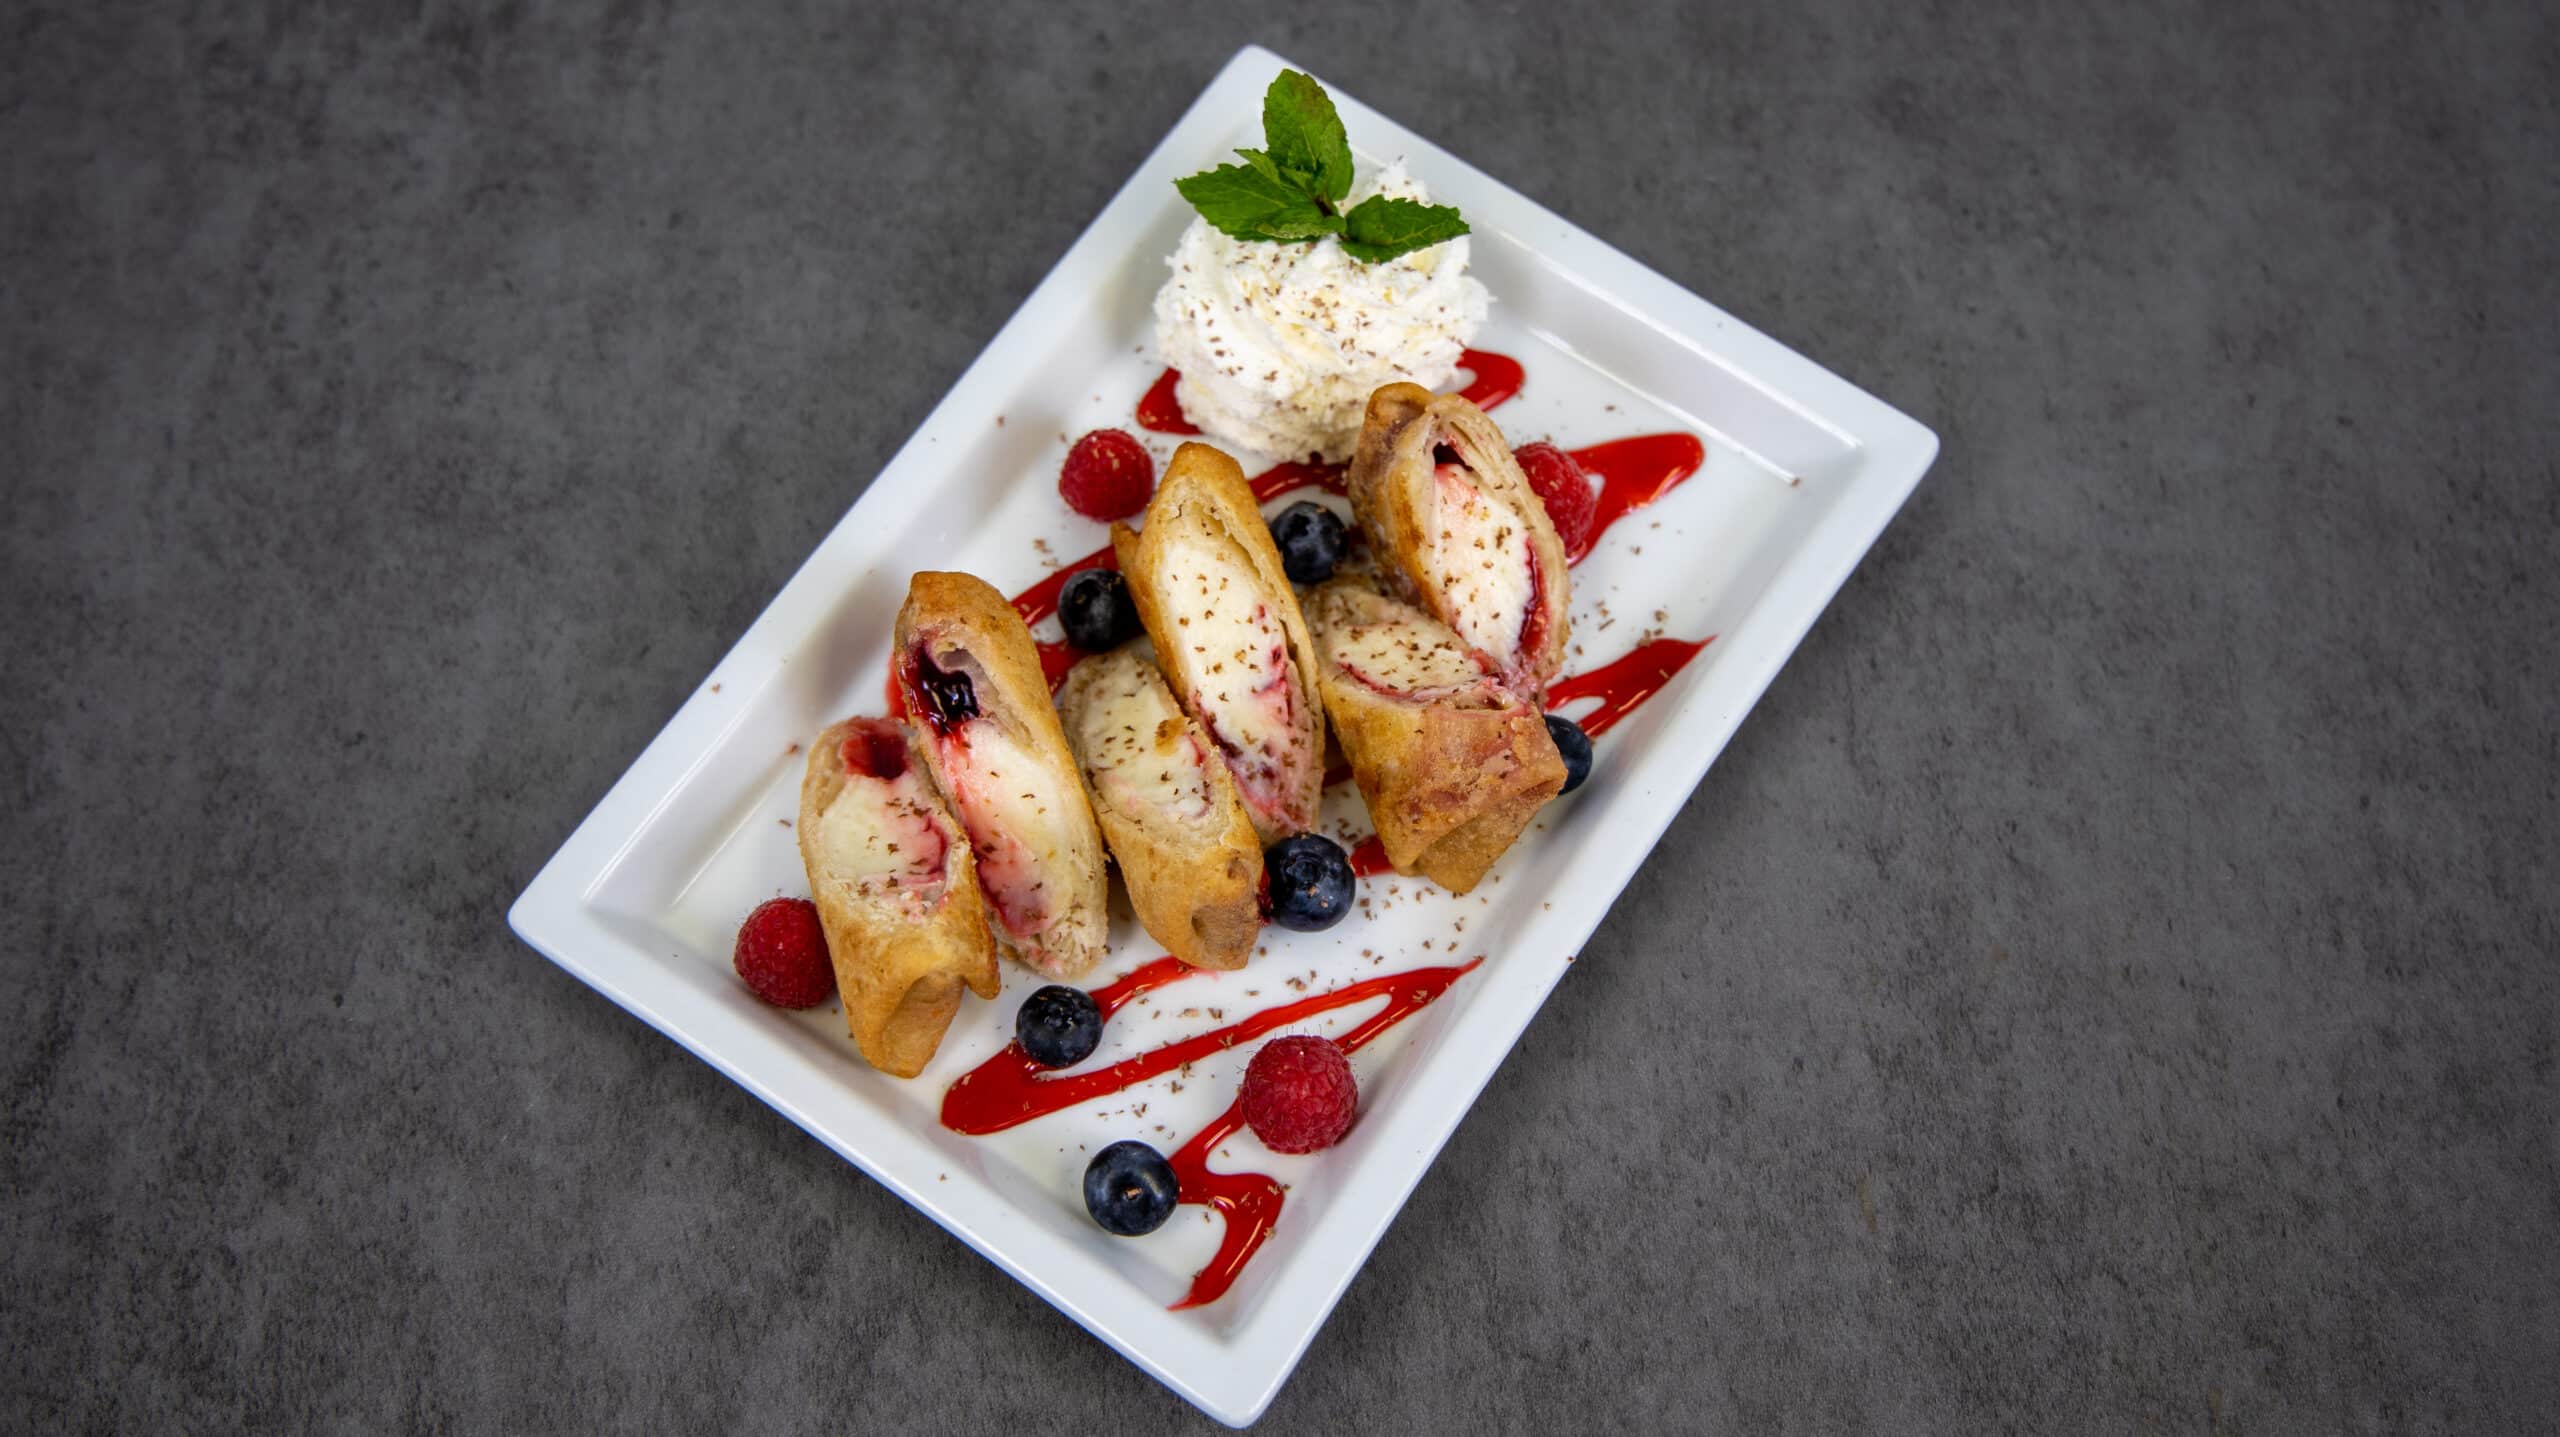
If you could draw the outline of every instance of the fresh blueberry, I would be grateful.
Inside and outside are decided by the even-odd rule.
[[[1032,1060],[1048,1068],[1062,1068],[1074,1065],[1089,1056],[1100,1043],[1104,1018],[1096,1002],[1085,991],[1065,985],[1044,986],[1027,997],[1017,1011],[1016,1040]]]
[[[1356,899],[1356,878],[1348,856],[1340,845],[1322,835],[1306,833],[1283,838],[1265,850],[1270,921],[1294,931],[1313,932],[1330,928],[1344,917]]]
[[[1579,724],[1568,718],[1551,713],[1544,716],[1548,731],[1565,765],[1566,779],[1560,793],[1570,793],[1583,784],[1591,770],[1593,755],[1591,741]]]
[[[1329,578],[1346,551],[1347,537],[1343,523],[1330,509],[1310,501],[1301,501],[1291,505],[1270,521],[1270,528],[1288,579],[1297,584],[1318,584]]]
[[[1178,1201],[1178,1182],[1170,1163],[1153,1148],[1133,1139],[1109,1144],[1092,1158],[1082,1181],[1088,1213],[1105,1230],[1121,1236],[1143,1236],[1167,1222]]]
[[[1060,594],[1058,614],[1070,644],[1089,652],[1105,652],[1136,636],[1142,625],[1122,574],[1113,569],[1095,568],[1078,572],[1067,581]]]

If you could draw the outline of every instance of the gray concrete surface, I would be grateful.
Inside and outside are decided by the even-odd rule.
[[[7,479],[0,1030],[0,1412],[13,1430],[1201,1431],[1199,1416],[742,1092],[515,942],[505,906],[1238,44],[1265,40],[1941,429],[1939,467],[1784,672],[1358,1278],[1262,1430],[2528,1431],[2560,1401],[2560,1076],[2555,1076],[2560,474],[2560,26],[2548,6],[1747,4],[1573,15],[1546,5],[875,9],[652,3],[9,7],[0,35],[0,472]]]

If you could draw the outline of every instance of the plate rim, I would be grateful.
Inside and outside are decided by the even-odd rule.
[[[931,450],[978,413],[977,391],[1020,381],[1031,346],[1019,343],[1072,301],[1079,273],[1128,261],[1129,244],[1163,206],[1151,190],[1250,107],[1280,68],[1300,68],[1256,43],[1235,52],[741,635],[524,888],[507,913],[510,926],[526,944],[749,1091],[1206,1414],[1234,1428],[1260,1417],[1518,1038],[1763,693],[1933,463],[1940,441],[1927,427],[1331,85],[1344,118],[1376,148],[1397,148],[1443,192],[1498,196],[1504,235],[1600,300],[1639,314],[1653,330],[1851,442],[1858,467],[1741,618],[1717,635],[1719,683],[1684,685],[1667,694],[1663,728],[1698,729],[1685,780],[1650,796],[1641,843],[1585,846],[1553,881],[1602,884],[1610,902],[1559,920],[1571,939],[1548,952],[1520,942],[1555,924],[1527,924],[1484,969],[1469,1010],[1470,1040],[1422,1054],[1406,1084],[1430,1084],[1436,1100],[1396,1105],[1377,1142],[1408,1156],[1360,1164],[1303,1243],[1322,1233],[1348,1260],[1277,1271],[1252,1313],[1221,1337],[1175,1313],[1130,1311],[1117,1276],[1091,1256],[1015,1223],[1030,1244],[1007,1240],[1009,1205],[971,1184],[914,1184],[898,1173],[940,1161],[921,1141],[889,1124],[846,1136],[790,1089],[842,1079],[768,1046],[752,1072],[728,1055],[769,1041],[740,1017],[711,1007],[672,1012],[685,987],[657,964],[628,961],[643,948],[590,906],[597,890],[786,667],[778,635],[801,633],[833,597],[824,580],[861,530],[903,524],[934,497]]]

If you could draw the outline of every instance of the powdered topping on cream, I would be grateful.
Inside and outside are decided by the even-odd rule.
[[[1462,351],[1484,322],[1490,299],[1483,285],[1468,274],[1469,240],[1461,237],[1375,264],[1353,259],[1332,236],[1308,244],[1238,240],[1195,217],[1167,262],[1172,272],[1155,299],[1157,350],[1181,376],[1175,394],[1188,420],[1216,439],[1277,459],[1346,459],[1355,443],[1368,396],[1381,385],[1403,380],[1438,389],[1454,377]],[[1426,191],[1397,161],[1356,184],[1346,207],[1374,195],[1428,202]]]

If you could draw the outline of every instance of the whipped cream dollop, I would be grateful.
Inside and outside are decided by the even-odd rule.
[[[1397,380],[1439,389],[1456,373],[1460,353],[1480,329],[1491,301],[1483,285],[1468,274],[1469,240],[1464,236],[1374,265],[1353,259],[1333,236],[1306,244],[1237,240],[1195,217],[1168,261],[1172,274],[1155,299],[1158,352],[1181,376],[1174,393],[1187,419],[1211,437],[1274,459],[1348,459],[1371,392]],[[1356,183],[1343,208],[1377,194],[1428,203],[1428,194],[1398,161]]]

